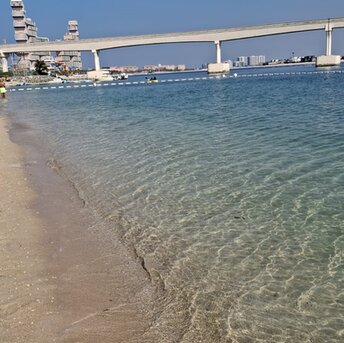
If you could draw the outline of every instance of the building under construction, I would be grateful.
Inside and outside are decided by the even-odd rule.
[[[58,52],[55,60],[52,58],[50,53],[44,52],[37,52],[16,54],[15,68],[18,70],[33,70],[36,60],[43,60],[50,65],[55,63],[62,67],[64,70],[77,69],[81,69],[82,67],[80,51],[64,51],[62,52]],[[15,39],[17,43],[23,43],[21,44],[50,41],[45,37],[39,37],[37,31],[37,26],[31,19],[27,17],[24,5],[23,0],[11,0],[10,3],[12,10],[13,25],[15,32]],[[64,40],[74,40],[79,39],[78,22],[74,20],[68,22],[68,33],[64,36]]]
[[[50,40],[44,37],[38,37],[37,30],[37,26],[30,18],[26,17],[26,13],[24,5],[22,0],[13,0],[9,3],[11,4],[12,12],[13,24],[15,32],[15,39],[17,43],[21,43],[23,44],[27,43],[42,42]],[[28,53],[16,54],[17,57],[16,62],[16,68],[22,70],[30,70],[34,69],[34,65],[35,61],[39,59],[47,61],[51,61],[51,56],[46,52],[34,52]]]
[[[57,52],[55,62],[66,70],[78,70],[82,69],[81,54],[79,51],[60,51],[62,52]],[[68,22],[68,31],[69,32],[64,35],[64,40],[67,41],[74,40],[78,40],[79,38],[78,23],[76,20],[72,20]]]

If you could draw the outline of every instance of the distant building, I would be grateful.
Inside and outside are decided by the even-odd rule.
[[[266,57],[263,55],[259,55],[258,58],[259,65],[262,65],[266,63]]]
[[[78,70],[82,69],[81,53],[78,51],[61,51],[56,53],[56,57],[55,62],[66,70]],[[79,38],[78,23],[75,19],[68,22],[68,32],[64,36],[64,41],[71,41],[80,39]]]
[[[248,57],[246,56],[240,56],[237,58],[238,66],[240,66],[241,67],[249,65],[248,64]]]
[[[137,66],[113,66],[109,68],[110,73],[136,73],[141,71],[141,68]]]
[[[223,62],[229,64],[230,68],[234,67],[233,66],[233,61],[231,60],[227,60]]]
[[[242,67],[245,66],[241,63],[243,62],[238,61],[234,61],[233,63],[233,67],[239,68],[237,67]]]
[[[248,60],[247,56],[241,56],[237,57],[237,60],[233,62],[233,67],[243,67],[247,66],[248,62]]]
[[[164,65],[158,64],[160,65],[147,65],[143,67],[143,70],[147,72],[168,71],[183,71],[186,69],[185,65],[179,64],[181,65]]]
[[[182,64],[178,65],[164,65],[158,64],[160,65],[147,65],[143,67],[135,66],[113,66],[109,68],[110,72],[113,73],[128,73],[147,72],[153,72],[174,71],[185,71],[186,67]]]
[[[17,58],[15,65],[16,69],[21,70],[34,70],[34,65],[37,60],[44,60],[48,64],[52,64],[55,62],[68,70],[73,69],[82,69],[81,53],[77,51],[63,51],[57,53],[55,61],[52,58],[50,53],[44,52],[20,53],[16,54]],[[50,40],[45,37],[38,37],[36,24],[31,19],[26,17],[26,13],[23,0],[11,0],[10,3],[12,10],[13,24],[15,32],[15,39],[17,43],[23,43],[46,42]],[[75,40],[79,39],[78,23],[75,19],[68,22],[68,33],[64,36],[64,40]]]
[[[50,40],[44,37],[38,37],[36,24],[29,18],[26,17],[26,13],[24,5],[22,0],[12,0],[10,3],[12,10],[13,24],[15,32],[15,39],[17,43],[23,43],[45,42]],[[50,54],[46,52],[32,52],[30,53],[21,53],[16,54],[18,58],[16,65],[17,69],[28,70],[33,70],[34,68],[35,61],[39,59],[48,61],[51,60]]]
[[[261,55],[257,56],[249,56],[248,59],[248,65],[251,66],[257,66],[262,65],[264,64],[266,60],[265,56]]]

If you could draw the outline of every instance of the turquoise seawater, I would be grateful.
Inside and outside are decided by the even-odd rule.
[[[344,336],[344,73],[313,73],[313,69],[307,68],[305,74],[228,78],[179,82],[71,89],[42,90],[10,93],[6,109],[12,121],[27,124],[48,147],[63,171],[74,184],[89,207],[106,223],[105,229],[120,237],[141,256],[153,280],[167,295],[168,303],[156,321],[156,329],[179,333],[179,342],[343,342]],[[265,73],[277,73],[269,68]]]

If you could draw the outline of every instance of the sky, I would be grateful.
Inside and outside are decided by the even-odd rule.
[[[77,19],[79,23],[80,38],[95,38],[142,34],[175,32],[256,25],[302,20],[331,18],[344,16],[344,0],[173,0],[28,0],[24,0],[27,16],[34,20],[38,27],[39,36],[49,37],[50,40],[61,39],[66,32],[68,20]],[[102,67],[124,65],[171,64],[184,64],[190,67],[197,67],[215,60],[215,46],[209,43],[190,43],[123,48],[104,51],[100,53]],[[299,33],[227,42],[222,43],[222,60],[235,59],[239,56],[265,55],[267,59],[291,57],[293,53],[297,56],[325,54],[325,32],[318,32]],[[0,41],[10,43],[15,41],[11,15],[10,0],[0,0]],[[344,29],[338,29],[333,32],[333,53],[344,55]],[[93,67],[92,55],[87,53],[82,55],[85,67]]]

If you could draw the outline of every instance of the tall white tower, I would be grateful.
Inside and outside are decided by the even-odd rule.
[[[26,17],[26,13],[24,5],[23,0],[11,0],[10,3],[12,10],[13,25],[15,32],[15,39],[17,43],[29,43],[47,41],[50,39],[43,37],[38,37],[37,32],[37,26],[31,19]],[[33,70],[35,61],[39,59],[44,60],[50,60],[51,58],[50,54],[46,52],[34,52],[30,53],[25,53],[17,54],[18,58],[17,68],[23,70]]]

